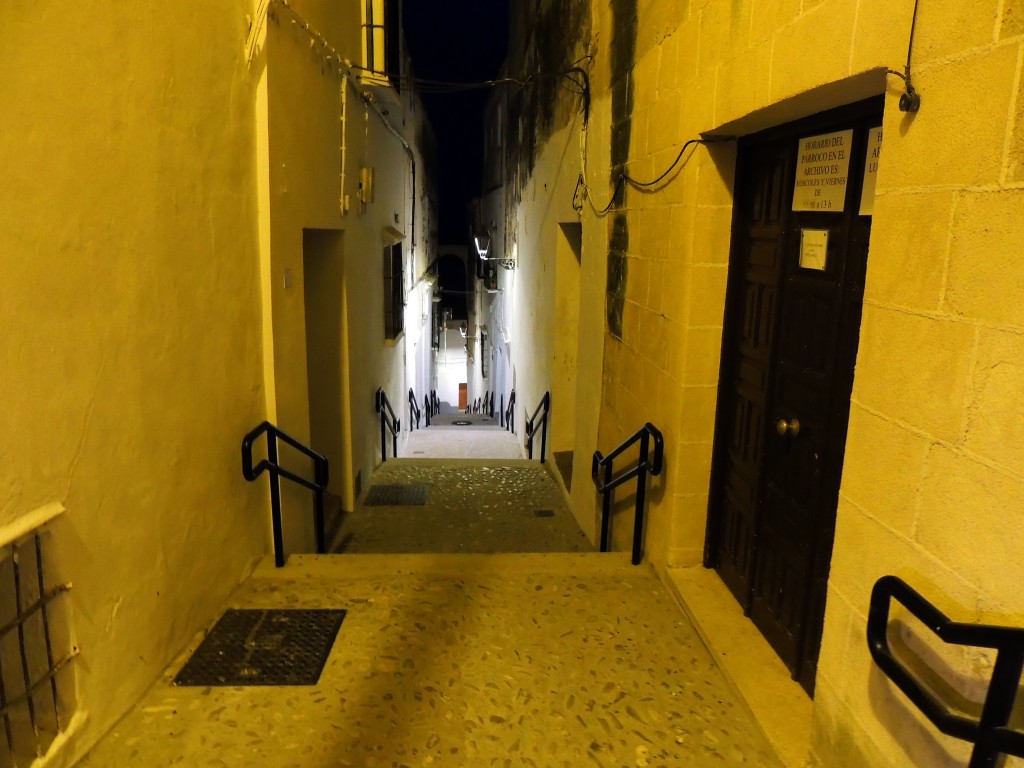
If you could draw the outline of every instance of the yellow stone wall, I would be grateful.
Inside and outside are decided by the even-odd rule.
[[[70,626],[82,656],[73,664],[78,712],[72,734],[48,764],[71,764],[123,714],[198,629],[211,623],[232,588],[270,547],[267,481],[247,485],[240,474],[240,438],[266,417],[304,441],[309,435],[303,284],[303,227],[343,231],[347,318],[345,355],[357,361],[346,391],[349,461],[332,472],[351,499],[356,472],[367,482],[378,450],[372,392],[385,385],[399,407],[404,403],[406,342],[384,343],[381,254],[385,238],[412,237],[412,177],[407,151],[350,85],[344,134],[341,121],[341,78],[327,70],[304,32],[282,15],[278,2],[249,52],[246,43],[256,2],[173,5],[131,2],[85,7],[47,2],[9,7],[0,31],[0,257],[5,277],[0,288],[0,394],[7,407],[0,457],[0,527],[55,501],[68,511],[52,525],[53,572],[72,581]],[[416,250],[407,253],[406,288],[411,288],[427,266],[434,211],[418,146],[423,111],[407,93],[389,111],[400,114],[417,162]],[[362,47],[358,5],[296,0],[292,6],[355,62]],[[309,494],[288,492],[284,498],[290,549],[312,547]],[[375,168],[375,201],[360,208],[356,189],[362,165]],[[339,209],[343,193],[352,201],[347,215]],[[341,144],[347,149],[343,189]]]
[[[244,65],[247,1],[212,4],[115,3],[99,5],[46,2],[6,4],[0,32],[0,265],[0,393],[5,413],[0,452],[0,523],[6,524],[51,501],[67,507],[48,540],[55,570],[72,581],[70,624],[82,656],[74,663],[79,715],[62,760],[69,763],[116,721],[201,626],[211,622],[226,596],[268,546],[266,484],[245,484],[240,473],[239,441],[266,415],[261,375],[259,260],[256,211],[254,79]]]
[[[900,574],[956,619],[1024,624],[1019,546],[1024,526],[1022,503],[1024,271],[1015,255],[1024,234],[1024,99],[1020,91],[1024,11],[1011,0],[921,2],[913,51],[913,80],[924,101],[917,116],[896,109],[903,82],[883,70],[904,68],[914,4],[863,0],[639,0],[634,64],[628,72],[632,91],[628,172],[647,180],[668,167],[684,141],[706,132],[749,133],[886,91],[884,142],[876,198],[861,335],[815,705],[814,748],[822,766],[963,765],[964,747],[921,724],[901,695],[872,667],[864,637],[869,588],[883,574]],[[609,334],[603,312],[584,321],[583,338],[604,329],[604,349],[580,348],[580,402],[595,403],[578,411],[577,469],[596,447],[607,450],[650,419],[666,436],[667,473],[653,484],[646,547],[655,566],[696,564],[703,550],[731,222],[735,151],[727,144],[687,151],[681,169],[656,192],[627,191],[623,208],[629,236],[621,339]],[[611,198],[609,143],[614,112],[610,52],[622,26],[612,24],[614,3],[593,3],[592,109],[586,174],[594,204],[584,207],[584,278],[604,283],[612,224],[596,212]],[[538,226],[547,204],[564,205],[565,188],[549,184],[554,163],[579,171],[578,154],[562,149],[578,137],[579,125],[568,125],[540,151],[518,212],[520,230]],[[925,654],[943,658],[954,683],[987,676],[992,658],[979,652],[947,653],[920,639]],[[573,489],[574,510],[585,520],[596,502],[583,482]],[[616,547],[628,547],[631,512],[627,503],[616,519]],[[545,372],[524,375],[540,390]],[[526,314],[545,311],[528,304]]]

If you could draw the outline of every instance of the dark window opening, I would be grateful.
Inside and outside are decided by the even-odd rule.
[[[403,259],[401,242],[383,247],[384,334],[386,339],[394,340],[404,331],[404,298]]]
[[[366,68],[376,74],[385,76],[395,90],[400,92],[401,66],[401,25],[400,0],[365,0],[364,30],[366,49]]]

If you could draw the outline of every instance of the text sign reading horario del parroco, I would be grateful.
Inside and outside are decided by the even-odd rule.
[[[811,211],[840,212],[844,210],[853,131],[847,130],[834,133],[800,138],[792,207],[793,211]]]

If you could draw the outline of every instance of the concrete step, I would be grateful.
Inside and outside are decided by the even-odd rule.
[[[649,565],[632,566],[628,552],[590,553],[507,553],[485,554],[357,554],[335,555],[297,554],[290,555],[283,568],[275,568],[273,557],[269,555],[262,559],[253,573],[253,577],[281,580],[336,579],[355,579],[385,577],[390,575],[417,574],[439,576],[478,576],[504,574],[511,578],[519,576],[572,574],[579,577],[616,576],[630,578],[642,575],[647,579],[652,571]]]

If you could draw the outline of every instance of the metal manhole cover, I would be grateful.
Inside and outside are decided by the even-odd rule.
[[[472,424],[472,421],[462,420],[456,420],[452,422],[452,426],[468,426]]]
[[[427,484],[412,484],[410,485],[375,485],[371,486],[364,501],[364,506],[411,506],[425,505],[427,500]]]
[[[251,609],[228,609],[212,629],[174,679],[174,684],[182,686],[276,686],[316,684],[346,613],[339,609],[304,610],[298,609],[255,610]]]

